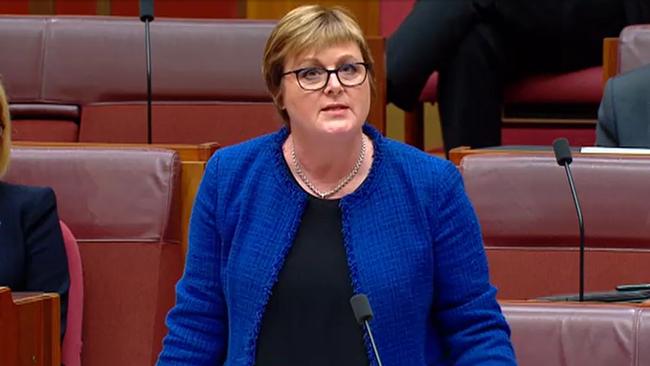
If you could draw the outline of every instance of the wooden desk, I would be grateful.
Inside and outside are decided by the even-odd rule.
[[[483,154],[487,153],[492,154],[526,153],[531,153],[548,154],[553,155],[553,151],[551,146],[532,146],[528,147],[524,146],[516,146],[511,149],[503,148],[487,148],[475,149],[465,146],[462,146],[451,149],[449,152],[449,159],[455,166],[460,166],[461,161],[465,156],[477,154]]]
[[[465,146],[461,146],[456,148],[451,149],[449,153],[449,159],[455,166],[460,166],[461,161],[465,156],[479,154],[499,154],[503,155],[512,154],[523,154],[548,155],[554,158],[554,154],[552,146],[507,146],[491,148],[485,148],[475,149]],[[601,156],[635,158],[640,158],[644,159],[648,157],[648,155],[644,153],[628,153],[624,154],[610,153],[600,153],[596,154],[592,153],[582,153],[576,150],[571,152],[574,157],[579,156]]]
[[[60,306],[58,293],[12,293],[8,287],[0,287],[0,365],[33,366],[60,366],[61,362],[60,327]]]

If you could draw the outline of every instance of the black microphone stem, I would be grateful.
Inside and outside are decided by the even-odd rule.
[[[146,58],[147,87],[147,143],[150,144],[152,143],[152,100],[151,77],[151,71],[152,67],[151,62],[151,53],[150,30],[150,21],[147,17],[145,20],[144,18],[145,26],[145,36]]]
[[[383,366],[381,360],[379,356],[379,353],[377,349],[371,329],[367,320],[363,321],[370,339],[374,354],[378,364],[378,366]]]
[[[568,179],[573,200],[576,208],[578,220],[580,234],[579,238],[580,242],[579,251],[579,300],[580,302],[584,301],[584,254],[585,250],[584,237],[584,223],[582,215],[582,212],[577,195],[574,182],[569,166],[569,164],[564,164],[565,170]]]

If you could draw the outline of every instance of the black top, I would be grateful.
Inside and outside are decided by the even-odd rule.
[[[65,331],[69,282],[67,259],[56,207],[56,200],[53,190],[48,188],[21,186],[0,182],[0,286],[7,286],[13,291],[31,291],[56,292],[60,294],[61,318],[61,334]]]
[[[349,300],[353,294],[342,234],[341,214],[338,200],[323,200],[310,196],[293,245],[287,256],[267,306],[258,340],[256,366],[316,366],[320,365],[355,366],[368,365],[362,330],[356,322]]]

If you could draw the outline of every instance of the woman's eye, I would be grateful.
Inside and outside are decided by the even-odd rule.
[[[302,78],[310,79],[314,79],[318,78],[323,74],[322,70],[321,70],[317,68],[310,68],[302,71],[299,76]]]
[[[339,67],[340,72],[347,74],[353,74],[357,72],[358,70],[358,69],[357,65],[353,64],[344,64]]]

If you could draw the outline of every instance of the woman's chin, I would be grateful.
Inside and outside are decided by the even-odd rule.
[[[361,124],[355,121],[345,118],[340,119],[331,119],[321,122],[321,128],[325,133],[332,134],[346,134],[351,132],[356,131],[360,128]]]

